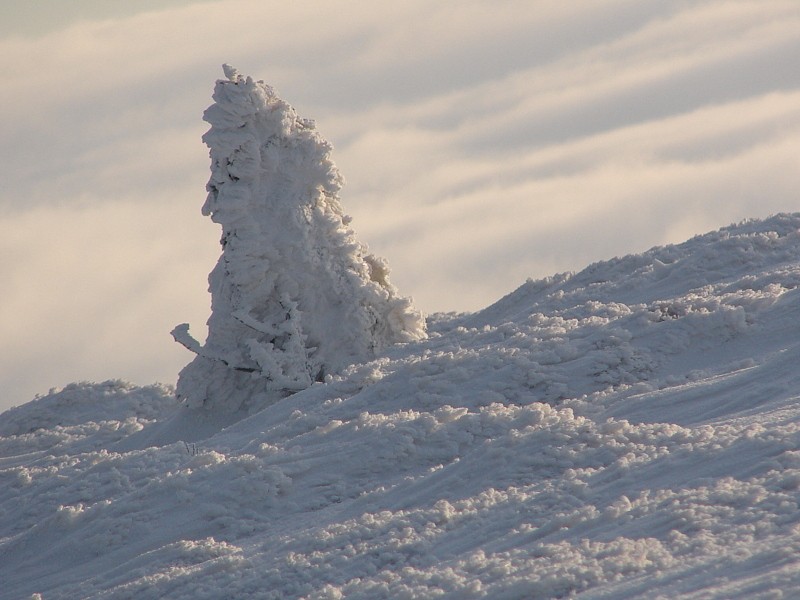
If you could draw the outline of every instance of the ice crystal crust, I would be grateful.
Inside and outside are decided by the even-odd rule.
[[[388,280],[387,263],[372,254],[356,239],[337,196],[344,181],[330,157],[332,146],[317,133],[314,122],[303,118],[269,86],[224,65],[225,79],[217,80],[212,104],[203,115],[212,128],[202,138],[210,149],[211,173],[203,213],[222,226],[222,255],[209,277],[212,306],[207,342],[202,346],[188,335],[188,325],[177,326],[172,335],[198,355],[180,374],[176,393],[190,405],[230,409],[304,388],[352,364],[367,361],[391,344],[425,338],[425,322],[407,298],[400,297]]]

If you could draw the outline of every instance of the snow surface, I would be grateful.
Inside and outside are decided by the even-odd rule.
[[[743,223],[675,245],[592,265],[581,272],[528,282],[492,306],[473,314],[437,314],[428,318],[429,339],[390,347],[374,360],[352,366],[247,417],[178,405],[170,388],[136,388],[121,382],[75,384],[0,414],[0,594],[4,599],[439,598],[793,598],[800,587],[800,368],[800,214],[796,214]]]

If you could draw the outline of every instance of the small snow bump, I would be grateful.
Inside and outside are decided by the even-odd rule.
[[[240,72],[234,67],[226,63],[222,65],[222,66],[225,77],[231,81],[236,82],[242,79]]]

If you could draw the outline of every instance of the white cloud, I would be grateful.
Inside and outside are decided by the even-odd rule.
[[[3,369],[3,405],[25,401],[33,393],[77,379],[127,377],[142,383],[173,376],[188,358],[167,336],[173,324],[187,320],[200,329],[209,309],[205,278],[217,256],[216,226],[199,216],[208,169],[201,117],[222,61],[270,82],[335,144],[334,158],[348,180],[342,199],[361,238],[392,264],[394,281],[426,311],[480,309],[529,277],[578,268],[593,261],[670,242],[744,218],[796,210],[800,176],[800,6],[792,0],[661,3],[615,0],[586,4],[555,2],[411,2],[382,5],[348,1],[289,5],[275,1],[231,0],[194,4],[100,21],[83,21],[43,36],[1,38],[3,84],[0,88],[0,162],[7,174],[2,196],[5,264],[0,270],[6,289],[0,302]]]
[[[4,233],[0,245],[5,260],[1,271],[4,288],[0,318],[0,362],[3,366],[1,387],[12,400],[76,380],[102,380],[116,377],[173,382],[177,367],[189,358],[171,339],[168,332],[177,322],[190,319],[202,327],[209,309],[206,294],[205,275],[218,254],[214,246],[218,234],[196,217],[186,216],[192,206],[176,202],[159,211],[144,210],[136,198],[126,198],[114,203],[92,202],[79,207],[42,207],[0,219]]]

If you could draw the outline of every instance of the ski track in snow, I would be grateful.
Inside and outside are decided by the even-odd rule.
[[[74,384],[0,415],[0,596],[10,599],[397,598],[790,598],[800,587],[800,421],[796,402],[800,388],[800,215],[781,215],[737,225],[675,245],[592,265],[583,271],[529,282],[480,313],[430,316],[428,340],[391,347],[378,357],[258,411],[216,418],[212,412],[178,406],[170,388],[138,388],[119,381]]]

